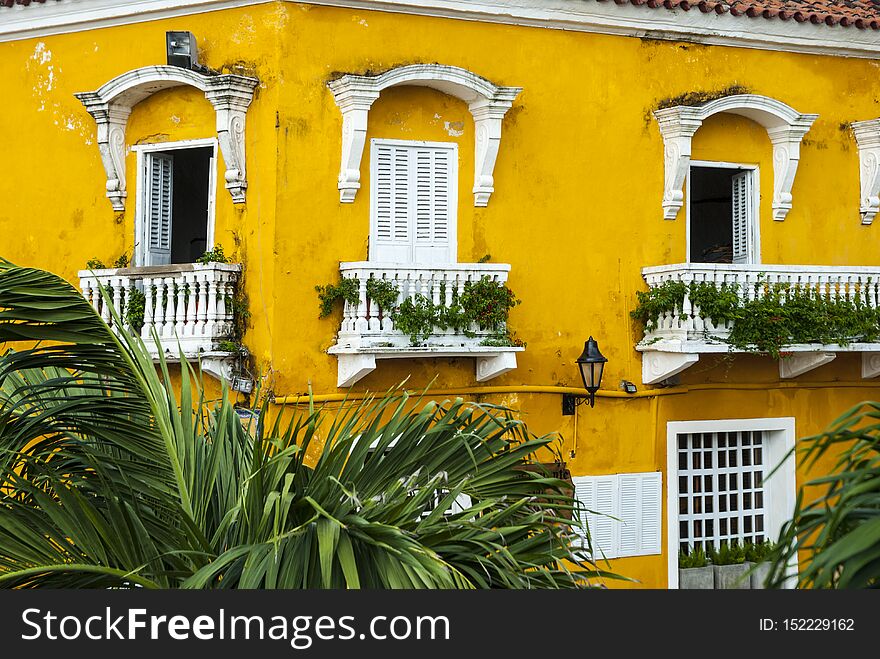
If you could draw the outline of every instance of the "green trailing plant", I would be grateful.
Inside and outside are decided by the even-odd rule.
[[[321,286],[314,286],[319,298],[320,308],[319,318],[324,318],[330,315],[337,300],[342,300],[352,305],[359,303],[359,280],[355,278],[343,278],[336,284],[329,284]]]
[[[130,327],[136,332],[140,333],[145,321],[144,317],[146,298],[145,294],[134,286],[131,286],[128,290],[126,296],[124,321],[126,325]]]
[[[483,345],[517,345],[509,335],[507,325],[509,310],[521,302],[505,284],[491,280],[487,275],[478,280],[465,283],[461,294],[453,292],[450,304],[434,304],[431,299],[421,294],[408,298],[397,308],[392,311],[391,316],[396,328],[409,336],[413,345],[421,345],[436,329],[445,330],[451,328],[470,337],[476,337],[472,325],[494,332]],[[442,284],[438,296],[445,301],[446,295],[445,288]]]
[[[525,347],[527,343],[505,328],[505,330],[495,332],[481,341],[479,345],[498,347],[508,347],[512,346],[517,347]]]
[[[792,566],[798,564],[797,588],[838,589],[880,587],[880,402],[865,402],[853,407],[835,421],[822,433],[798,441],[800,469],[806,473],[816,469],[819,462],[825,460],[820,477],[812,478],[799,488],[792,517],[783,527],[776,543],[766,558],[770,565],[767,588],[784,588]]]
[[[98,270],[105,269],[106,265],[99,259],[95,257],[89,259],[86,263],[86,268],[90,270]]]
[[[747,543],[745,546],[745,560],[754,563],[759,563],[764,562],[773,551],[775,546],[774,542],[770,540],[759,543]]]
[[[379,306],[384,311],[391,311],[396,305],[399,294],[399,290],[396,284],[388,280],[370,277],[367,281],[366,290],[367,296]]]
[[[396,329],[409,336],[413,345],[418,345],[425,341],[432,333],[435,327],[444,327],[441,312],[442,307],[433,304],[431,300],[421,294],[416,294],[415,296],[404,299],[400,306],[393,311],[391,316]]]
[[[118,257],[114,262],[112,268],[127,268],[130,264],[130,258],[127,252],[125,252]]]
[[[483,345],[507,346],[524,344],[520,339],[512,337],[507,328],[509,310],[521,302],[506,285],[484,276],[479,280],[465,283],[462,293],[452,292],[449,304],[436,304],[427,296],[420,294],[408,297],[397,306],[400,291],[396,284],[388,280],[373,278],[367,280],[366,295],[390,316],[396,328],[408,335],[413,345],[420,345],[438,329],[443,330],[451,328],[470,337],[476,336],[472,326],[492,331],[492,335],[484,340]],[[318,293],[320,308],[319,318],[329,316],[338,300],[344,300],[352,304],[358,304],[360,281],[354,278],[342,278],[339,283],[314,287]],[[446,285],[443,281],[438,292],[440,299],[445,301],[447,297]]]
[[[741,297],[735,284],[716,284],[701,282],[684,283],[670,280],[645,292],[637,292],[638,303],[631,316],[644,325],[647,333],[655,330],[662,315],[681,310],[686,294],[703,319],[711,319],[715,324],[730,323],[729,335],[710,337],[725,342],[738,351],[766,353],[778,359],[788,345],[806,343],[833,344],[845,345],[854,341],[874,342],[880,339],[880,310],[868,304],[861,294],[848,298],[822,294],[815,288],[793,287],[788,284],[771,284],[760,281],[755,285],[759,294],[748,300]]]
[[[710,548],[708,554],[712,564],[721,566],[741,564],[745,562],[746,558],[745,547],[737,542],[722,542],[719,548]]]
[[[249,304],[249,300],[244,292],[243,282],[239,279],[234,295],[229,297],[226,302],[227,308],[231,311],[233,319],[232,334],[232,342],[240,347],[243,342],[245,333],[250,323],[251,315]]]
[[[139,336],[113,332],[75,288],[56,275],[0,261],[0,307],[9,311],[0,318],[0,347],[14,340],[18,349],[0,356],[0,588],[573,588],[596,584],[607,575],[590,558],[589,531],[584,549],[577,526],[564,513],[580,510],[565,480],[522,469],[557,443],[555,436],[534,436],[510,409],[460,400],[427,401],[398,390],[329,410],[312,405],[294,411],[270,406],[269,400],[241,415],[226,393],[208,400],[197,372],[184,357],[174,378],[162,352],[157,366]],[[472,505],[462,511],[454,505],[460,494],[469,495]]]
[[[222,244],[217,244],[212,249],[207,251],[201,256],[196,259],[196,262],[201,264],[218,263],[230,263],[229,259],[225,254]]]
[[[705,567],[710,564],[708,558],[702,547],[695,548],[691,548],[687,554],[681,549],[679,553],[679,568],[682,569],[698,568]]]
[[[642,324],[648,332],[656,329],[659,318],[664,314],[681,308],[688,290],[687,285],[680,281],[666,280],[662,284],[650,288],[646,291],[636,291],[638,303],[635,309],[630,312],[631,317]]]
[[[484,329],[498,330],[505,327],[510,310],[521,302],[505,284],[491,280],[488,276],[484,276],[479,280],[466,283],[459,301],[466,315],[467,319],[477,324]]]
[[[222,352],[238,352],[241,347],[240,343],[232,340],[221,340],[217,345],[217,349]]]

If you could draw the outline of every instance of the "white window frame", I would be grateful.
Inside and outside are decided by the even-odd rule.
[[[769,539],[776,541],[784,523],[791,519],[796,499],[796,461],[792,451],[796,441],[794,416],[774,418],[752,418],[667,422],[667,533],[668,589],[677,589],[679,585],[678,576],[679,536],[678,445],[677,439],[680,434],[724,432],[759,431],[765,433],[766,449],[765,463],[769,474],[785,458],[784,464],[774,473],[764,479],[765,536]],[[796,574],[797,566],[789,566],[789,577]]]
[[[755,164],[737,163],[725,161],[714,161],[692,160],[688,168],[686,179],[686,263],[692,263],[691,258],[691,169],[696,167],[752,171],[753,205],[753,213],[749,230],[751,234],[751,252],[748,264],[761,264],[760,227],[760,167]]]
[[[451,150],[454,169],[450,178],[450,195],[448,236],[451,258],[450,263],[457,263],[458,259],[457,227],[458,219],[458,200],[459,192],[458,187],[459,169],[458,144],[454,142],[443,142],[373,138],[370,142],[370,216],[369,233],[370,261],[376,261],[373,255],[376,251],[373,244],[374,237],[378,235],[376,208],[378,197],[376,193],[375,182],[377,178],[374,155],[377,146],[402,146],[414,148],[423,147]],[[415,265],[415,226],[411,226],[413,255],[410,261],[403,263],[405,265]]]
[[[218,142],[217,138],[206,138],[187,140],[133,145],[130,149],[136,153],[136,192],[135,215],[135,238],[132,264],[139,266],[143,265],[145,233],[147,224],[144,215],[146,211],[144,196],[145,185],[144,170],[146,157],[148,153],[207,147],[212,148],[212,158],[213,166],[209,168],[206,249],[211,250],[214,246],[217,179],[216,171],[217,167]]]

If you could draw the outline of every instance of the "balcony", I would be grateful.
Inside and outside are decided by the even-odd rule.
[[[340,265],[341,277],[358,280],[359,299],[356,304],[345,303],[336,344],[327,351],[338,357],[338,387],[349,387],[375,369],[377,359],[436,357],[476,357],[476,381],[486,381],[516,368],[516,353],[522,351],[523,347],[486,345],[494,331],[474,325],[468,328],[446,329],[435,327],[428,338],[414,346],[410,337],[395,327],[389,310],[382,308],[367,296],[367,283],[371,278],[387,280],[395,284],[399,292],[395,306],[399,306],[405,299],[423,296],[436,305],[450,305],[455,293],[461,295],[467,282],[476,282],[487,276],[491,281],[506,283],[510,265],[493,263],[477,264],[449,264],[441,266],[423,266],[361,262],[347,262]]]
[[[752,301],[776,291],[782,304],[798,295],[806,294],[832,302],[837,301],[857,302],[867,308],[880,308],[880,267],[861,267],[716,264],[697,263],[648,267],[641,270],[649,289],[656,289],[671,281],[685,284],[683,299],[658,317],[656,322],[646,330],[644,338],[636,347],[643,355],[643,383],[649,384],[659,383],[683,371],[697,362],[701,354],[731,352],[753,352],[749,347],[736,347],[727,342],[733,326],[730,322],[718,322],[707,316],[691,298],[690,283],[704,284],[734,292],[741,303]],[[830,344],[818,342],[795,343],[784,346],[779,361],[780,378],[792,378],[832,361],[838,352],[857,352],[862,354],[862,378],[872,378],[880,375],[880,343],[867,342],[861,337],[847,337],[846,341]]]
[[[111,327],[116,325],[98,287],[105,288],[124,323],[130,327],[140,325],[139,333],[155,360],[161,350],[169,361],[177,361],[181,350],[188,359],[198,357],[222,361],[232,351],[223,349],[222,342],[232,340],[234,324],[232,301],[241,269],[239,264],[210,263],[206,264],[188,264],[79,271],[80,287],[83,295]],[[158,347],[152,336],[154,329],[161,341]]]

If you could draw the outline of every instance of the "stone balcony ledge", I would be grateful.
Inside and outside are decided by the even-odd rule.
[[[880,267],[747,264],[714,264],[691,263],[646,267],[641,272],[649,288],[658,287],[669,281],[733,287],[742,301],[760,298],[768,286],[781,285],[790,290],[809,289],[829,298],[853,300],[857,297],[870,307],[880,307]],[[643,384],[656,384],[676,375],[698,362],[701,354],[742,352],[724,341],[731,331],[731,325],[704,317],[687,292],[681,305],[661,316],[636,347],[643,355]],[[782,347],[779,368],[781,378],[792,378],[832,361],[841,352],[862,353],[861,377],[870,378],[880,376],[880,344],[855,340],[845,344],[793,344]]]

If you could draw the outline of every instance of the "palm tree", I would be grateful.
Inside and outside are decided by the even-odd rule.
[[[823,456],[836,455],[836,463],[829,474],[809,481],[799,491],[793,517],[782,529],[778,543],[768,558],[771,568],[767,586],[782,588],[797,564],[799,552],[802,559],[797,584],[800,588],[860,588],[880,586],[880,403],[866,402],[855,406],[838,419],[823,433],[802,440],[802,466],[810,470]],[[806,502],[805,491],[818,492]]]
[[[19,342],[0,357],[0,587],[289,588],[566,588],[590,585],[611,574],[598,569],[569,518],[577,502],[563,492],[565,483],[523,466],[552,443],[552,436],[535,437],[507,409],[456,401],[427,402],[398,390],[344,405],[336,414],[317,408],[278,412],[267,402],[241,415],[224,391],[218,401],[207,401],[199,373],[181,357],[179,385],[175,387],[164,358],[156,367],[138,336],[111,330],[72,286],[53,274],[0,261],[0,343]],[[473,503],[463,511],[455,506],[462,493]]]

